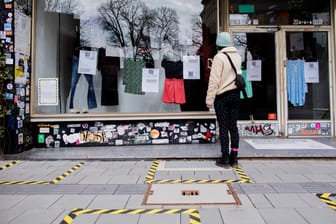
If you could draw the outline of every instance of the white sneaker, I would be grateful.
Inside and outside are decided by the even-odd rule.
[[[70,109],[70,113],[79,113],[81,112],[77,109],[72,109],[74,108]]]

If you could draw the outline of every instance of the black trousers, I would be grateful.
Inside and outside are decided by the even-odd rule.
[[[219,136],[221,144],[221,151],[224,155],[224,153],[229,153],[230,142],[231,140],[231,148],[239,148],[239,134],[237,124],[239,114],[240,94],[239,90],[235,89],[223,93],[222,95],[217,95],[214,102],[214,106],[219,127]]]

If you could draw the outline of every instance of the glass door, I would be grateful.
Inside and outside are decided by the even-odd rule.
[[[242,102],[241,100],[240,119],[242,121],[251,119],[258,120],[277,120],[277,94],[276,57],[275,36],[275,32],[244,32],[236,31],[238,32],[233,32],[234,44],[240,52],[243,61],[242,66],[243,74],[247,82],[247,99],[245,99],[241,96]]]
[[[303,136],[307,135],[328,136],[332,135],[331,131],[330,94],[330,83],[329,56],[328,31],[285,31],[286,51],[285,69],[286,79],[285,83],[287,95],[287,135],[292,136]]]

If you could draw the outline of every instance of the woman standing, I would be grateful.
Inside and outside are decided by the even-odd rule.
[[[226,168],[238,166],[237,156],[239,145],[239,134],[237,126],[237,122],[239,113],[240,93],[235,83],[236,74],[230,63],[230,58],[239,75],[242,73],[241,68],[241,57],[235,47],[234,47],[229,33],[225,32],[222,32],[217,35],[216,43],[218,51],[214,58],[212,63],[208,87],[206,99],[206,104],[209,109],[214,107],[219,125],[219,134],[221,145],[221,150],[222,154],[221,158],[216,161],[216,165]]]

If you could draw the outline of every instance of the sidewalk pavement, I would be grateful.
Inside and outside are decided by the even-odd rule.
[[[84,159],[87,160],[143,160],[166,159],[187,159],[198,158],[211,159],[220,157],[220,143],[210,143],[208,144],[189,144],[167,145],[141,145],[119,146],[100,146],[76,147],[54,148],[35,148],[19,154],[6,154],[4,159],[49,160],[65,159],[72,160]],[[241,138],[240,142],[239,159],[262,158],[323,158],[336,159],[336,137],[323,137],[321,138]]]
[[[300,138],[294,139],[272,138],[242,138],[240,143],[239,160],[239,168],[224,169],[215,166],[214,159],[220,155],[220,143],[212,144],[124,146],[96,147],[80,147],[49,149],[34,149],[20,154],[6,155],[4,161],[0,161],[0,224],[86,224],[90,223],[101,224],[119,223],[128,224],[281,224],[336,224],[336,138]],[[175,203],[168,203],[176,194],[180,196]],[[210,200],[225,200],[235,201],[227,203],[218,203]],[[155,196],[154,203],[149,203],[151,195]],[[200,200],[198,204],[191,200]],[[216,184],[220,189],[213,189]],[[187,203],[179,203],[185,199]]]
[[[216,167],[213,160],[195,160],[125,161],[74,161],[70,160],[44,161],[0,161],[0,224],[7,224],[108,224],[112,223],[135,224],[229,224],[336,224],[336,161],[323,159],[313,160],[266,160],[240,160],[240,169],[225,169]],[[188,195],[192,203],[177,204],[167,204],[167,196],[178,192],[173,189],[182,184],[184,190],[199,191],[198,195]],[[209,197],[199,203],[195,203],[198,197],[208,193],[207,187],[212,190],[215,185],[220,188],[210,193],[212,200],[233,199],[229,197],[235,193],[240,203],[212,203]],[[155,205],[146,203],[150,200],[145,198],[149,195],[157,196]],[[165,190],[151,188],[154,186],[163,186]],[[232,190],[226,191],[226,184],[232,186]],[[228,196],[217,196],[226,192]],[[205,184],[206,180],[213,184]]]

